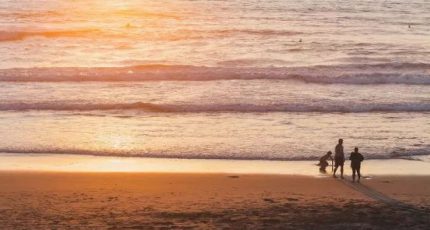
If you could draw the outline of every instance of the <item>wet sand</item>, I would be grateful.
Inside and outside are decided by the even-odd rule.
[[[222,229],[401,229],[427,229],[430,225],[430,176],[378,176],[364,181],[359,185],[337,179],[287,175],[218,174],[152,173],[93,173],[15,172],[2,171],[0,175],[0,226],[4,229],[148,229],[170,228],[191,229],[211,228]]]
[[[316,165],[317,160],[295,161],[244,160],[210,159],[187,159],[165,158],[123,157],[62,154],[42,154],[20,153],[16,154],[4,153],[0,153],[0,171],[24,171],[47,172],[105,172],[160,173],[228,173],[251,174],[277,174],[296,175],[321,176]],[[368,176],[393,175],[404,175],[409,176],[426,175],[430,176],[430,158],[427,156],[419,156],[409,159],[366,159],[362,167],[362,174]],[[348,161],[345,166],[345,174],[351,174],[352,172]],[[331,172],[330,166],[327,170]]]

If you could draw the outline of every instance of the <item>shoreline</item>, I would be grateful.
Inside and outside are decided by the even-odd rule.
[[[123,157],[82,155],[64,154],[22,154],[0,153],[0,172],[5,171],[53,172],[120,172],[143,173],[211,173],[220,174],[224,173],[247,174],[298,175],[322,177],[331,175],[331,167],[327,167],[327,174],[320,173],[316,164],[319,162],[310,160],[302,161],[249,160],[227,160],[205,159],[185,159],[163,158]],[[413,160],[403,159],[378,159],[364,160],[361,173],[365,176],[386,175],[398,175],[411,176],[413,175],[430,176],[430,162],[426,156]],[[349,165],[349,161],[345,161],[345,174],[350,176],[351,170]]]
[[[371,180],[365,180],[360,184],[353,184],[346,180],[295,175],[249,175],[198,173],[129,173],[27,172],[10,172],[0,171],[0,225],[7,229],[45,229],[49,228],[70,229],[166,229],[170,228],[185,229],[331,229],[424,229],[430,225],[428,214],[430,210],[430,176],[378,176]]]
[[[283,161],[203,160],[108,157],[50,154],[0,154],[0,225],[7,229],[45,229],[49,228],[70,229],[226,229],[331,229],[424,229],[430,226],[430,171],[429,162],[412,160],[368,160],[363,163],[363,177],[360,183],[351,183],[349,161],[345,165],[345,179],[334,179],[328,174],[320,174],[314,161]]]

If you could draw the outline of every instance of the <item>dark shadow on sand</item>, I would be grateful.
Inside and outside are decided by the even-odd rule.
[[[340,181],[345,185],[356,191],[361,193],[370,198],[376,201],[378,201],[390,206],[394,207],[408,210],[413,211],[421,211],[412,205],[404,203],[398,200],[392,198],[369,187],[360,183],[351,183],[351,181],[347,180],[338,180]]]

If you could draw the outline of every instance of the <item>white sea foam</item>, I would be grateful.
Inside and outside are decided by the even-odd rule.
[[[142,102],[103,104],[56,102],[20,103],[0,103],[0,111],[23,111],[36,110],[41,111],[45,110],[52,111],[122,111],[133,110],[147,112],[170,113],[215,113],[219,112],[240,113],[249,113],[256,112],[260,113],[277,112],[305,112],[342,113],[358,113],[381,112],[430,112],[430,103],[376,103],[372,102],[366,103],[351,103],[346,101],[342,102],[330,101],[326,101],[316,104],[292,103],[278,103],[262,105],[260,104],[159,104]]]
[[[302,67],[269,67],[265,68],[249,67],[212,67],[190,66],[160,65],[148,65],[125,67],[87,68],[24,68],[6,69],[0,70],[0,81],[23,82],[57,82],[74,81],[78,82],[83,81],[205,81],[238,79],[243,80],[266,79],[289,80],[303,81],[308,83],[329,84],[395,84],[430,85],[430,64],[424,63],[385,63],[387,64],[357,65],[316,66]]]
[[[305,160],[314,161],[318,160],[321,156],[320,155],[292,156],[287,155],[283,156],[275,155],[276,156],[267,155],[263,155],[257,152],[253,153],[248,153],[245,155],[241,155],[225,153],[213,154],[215,153],[189,152],[185,153],[181,152],[169,152],[171,153],[159,152],[126,151],[114,150],[106,150],[102,151],[81,149],[53,148],[34,148],[36,149],[28,148],[24,149],[18,148],[0,148],[0,153],[27,154],[66,154],[83,155],[104,156],[127,157],[163,158],[190,159],[217,159],[240,160],[270,160],[301,161]],[[367,153],[366,159],[415,159],[415,157],[424,156],[428,156],[430,153],[430,147],[425,149],[421,149],[418,151],[403,151],[402,153],[394,152],[388,154],[384,153]]]

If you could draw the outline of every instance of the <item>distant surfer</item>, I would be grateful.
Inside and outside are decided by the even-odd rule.
[[[319,170],[321,171],[319,172],[326,173],[326,167],[329,166],[328,160],[329,160],[333,161],[332,154],[331,150],[330,152],[329,150],[325,155],[321,157],[319,161],[318,166],[320,166]]]
[[[336,172],[339,166],[340,166],[341,176],[342,180],[344,178],[343,175],[344,170],[343,170],[345,158],[344,153],[343,143],[343,139],[339,139],[338,142],[338,143],[335,148],[335,157],[334,155],[335,166],[333,174],[333,177],[336,178]]]
[[[355,146],[354,152],[352,152],[349,159],[351,160],[351,166],[353,173],[352,177],[353,179],[353,183],[355,182],[356,172],[358,176],[358,178],[357,182],[359,183],[361,178],[360,170],[361,166],[361,162],[365,159],[364,158],[362,154],[358,152],[358,148],[356,147]]]

